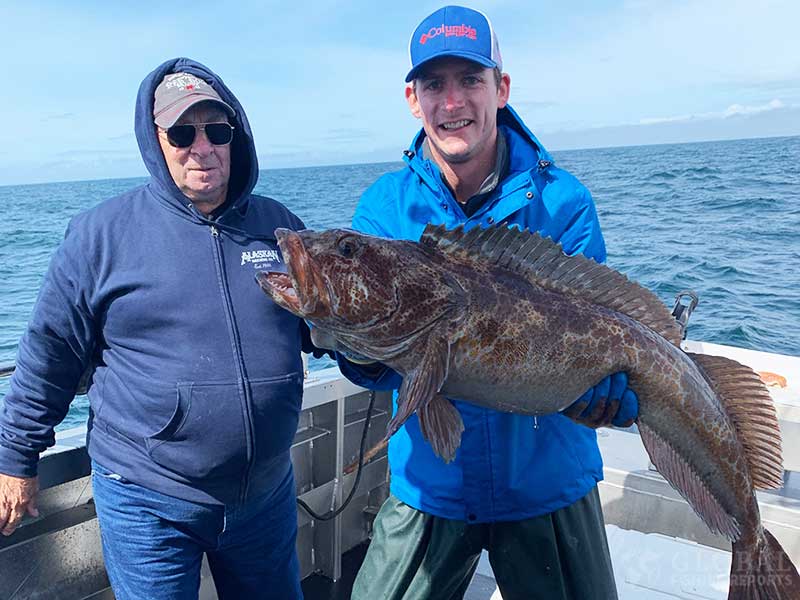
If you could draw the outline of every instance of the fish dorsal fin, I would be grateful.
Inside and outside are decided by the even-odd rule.
[[[718,396],[726,413],[729,415],[744,449],[751,477],[755,488],[760,489],[776,489],[783,485],[783,467],[780,432],[775,407],[768,390],[757,374],[748,367],[725,357],[688,353],[690,357],[700,369]]]
[[[462,258],[479,258],[492,261],[498,266],[517,273],[545,289],[575,296],[624,314],[650,328],[678,347],[682,338],[680,328],[671,313],[655,294],[629,279],[623,274],[582,255],[568,256],[563,252],[561,245],[537,233],[501,225],[484,229],[476,227],[465,233],[462,225],[449,231],[445,227],[428,224],[419,242],[442,253]]]

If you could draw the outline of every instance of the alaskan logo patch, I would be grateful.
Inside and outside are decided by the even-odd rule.
[[[268,270],[286,272],[286,267],[279,250],[275,249],[260,249],[258,250],[246,250],[241,252],[241,266],[251,264],[255,270]]]

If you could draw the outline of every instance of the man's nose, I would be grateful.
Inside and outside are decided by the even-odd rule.
[[[196,131],[194,140],[191,147],[191,152],[201,155],[206,155],[210,153],[213,148],[213,145],[210,141],[205,131],[205,128],[197,128]]]
[[[460,108],[464,105],[464,97],[463,90],[457,85],[451,84],[447,86],[445,96],[445,106],[446,110],[451,111]]]

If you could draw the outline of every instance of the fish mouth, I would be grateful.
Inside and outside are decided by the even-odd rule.
[[[287,273],[275,271],[261,271],[256,274],[256,280],[264,292],[280,306],[302,318],[322,317],[329,312],[330,302],[330,295],[322,277],[314,265],[312,260],[303,243],[301,236],[296,231],[280,228],[274,231],[287,268]]]
[[[282,272],[268,271],[261,271],[256,273],[256,280],[264,292],[274,301],[280,306],[298,316],[302,316],[301,311],[300,301],[296,293],[293,282],[290,276]]]

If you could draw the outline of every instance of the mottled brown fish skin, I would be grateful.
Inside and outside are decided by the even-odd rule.
[[[452,338],[448,375],[441,393],[498,410],[537,415],[559,412],[609,373],[625,371],[640,400],[639,423],[658,432],[691,461],[700,477],[705,477],[714,494],[741,525],[758,518],[751,484],[734,429],[708,384],[685,353],[634,320],[581,299],[538,288],[520,276],[482,264],[445,261],[416,244],[403,241],[385,242],[360,255],[356,269],[352,262],[326,258],[325,249],[337,246],[331,238],[347,236],[349,232],[328,232],[314,236],[306,232],[281,238],[282,245],[301,242],[306,252],[314,257],[315,269],[325,274],[331,307],[322,307],[316,324],[331,328],[329,309],[337,316],[332,329],[346,328],[339,337],[357,351],[379,359],[403,374],[421,361],[420,347],[413,342],[433,323],[447,322]],[[311,267],[307,264],[292,271],[307,273]],[[298,247],[285,253],[292,257],[299,256]]]
[[[451,355],[450,371],[442,391],[445,396],[459,398],[494,409],[526,414],[547,414],[560,411],[609,373],[624,371],[629,374],[629,385],[639,395],[639,423],[658,432],[690,461],[724,507],[746,529],[758,522],[758,510],[743,451],[734,429],[711,388],[685,353],[636,321],[580,299],[538,289],[518,277],[487,268],[477,273],[473,265],[459,268],[449,265],[462,288],[467,290],[468,312],[462,317]]]
[[[685,352],[635,319],[575,295],[563,294],[532,283],[529,278],[486,262],[445,256],[416,243],[363,236],[346,230],[321,232],[276,232],[296,290],[315,297],[303,303],[314,308],[308,313],[265,286],[265,290],[279,303],[327,331],[356,352],[381,361],[405,377],[425,362],[431,342],[443,337],[450,345],[441,395],[499,410],[535,415],[559,412],[608,374],[623,371],[629,374],[629,385],[639,397],[638,425],[654,463],[711,528],[734,541],[734,559],[760,561],[785,556],[776,541],[762,528],[750,470],[736,428],[706,376]],[[797,574],[790,562],[784,575],[793,585],[753,592],[751,587],[734,585],[734,569],[730,598],[799,598],[800,591],[785,592],[797,582]],[[320,287],[314,293],[308,281]]]

